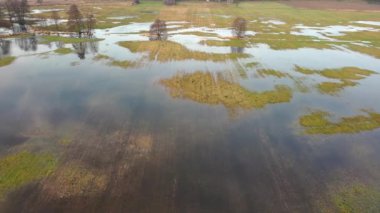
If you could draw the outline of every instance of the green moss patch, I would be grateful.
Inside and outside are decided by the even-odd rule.
[[[47,176],[55,170],[57,162],[53,155],[49,154],[34,154],[26,151],[24,152],[20,152],[15,154],[9,155],[2,159],[0,159],[0,199],[4,198],[7,193],[25,184],[38,180]]]
[[[366,115],[360,115],[349,117],[342,117],[338,122],[333,122],[329,120],[330,114],[326,112],[322,111],[317,111],[300,117],[299,122],[300,125],[305,128],[305,133],[310,134],[328,134],[351,133],[357,133],[365,131],[370,131],[375,129],[380,128],[380,114],[373,112],[365,111]]]

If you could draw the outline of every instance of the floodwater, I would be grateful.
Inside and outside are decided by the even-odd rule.
[[[231,31],[227,28],[192,27],[188,23],[179,21],[168,23],[169,34],[168,41],[149,41],[147,34],[150,23],[136,23],[104,30],[96,30],[95,35],[103,41],[73,44],[43,43],[39,37],[7,39],[1,41],[1,57],[14,56],[16,61],[0,68],[0,170],[4,158],[26,152],[39,156],[49,154],[54,160],[47,173],[22,181],[18,180],[10,187],[0,187],[0,212],[319,212],[325,210],[338,210],[335,202],[343,192],[357,186],[379,190],[380,170],[380,128],[380,101],[379,96],[380,58],[350,50],[343,45],[324,48],[272,49],[269,44],[249,42],[246,46],[208,46],[204,41],[228,42]],[[321,39],[342,31],[368,30],[358,26],[311,28],[296,25],[297,32]],[[302,123],[300,119],[319,111],[330,113],[322,126]],[[342,70],[344,67],[363,71],[352,78],[324,74],[323,69]],[[348,81],[353,84],[328,93],[317,86],[327,82],[345,85]],[[73,52],[63,55],[54,51],[59,48],[69,48]],[[123,47],[118,44],[126,41],[130,48]],[[269,74],[268,70],[279,71],[278,75]],[[15,172],[20,167],[15,156]],[[230,54],[237,54],[236,59],[228,59]],[[248,32],[246,36],[254,36],[256,32]]]

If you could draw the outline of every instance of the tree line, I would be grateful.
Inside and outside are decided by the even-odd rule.
[[[14,33],[20,33],[28,31],[27,23],[28,17],[30,14],[30,7],[27,0],[7,0],[0,4],[0,27],[10,28]],[[76,4],[72,4],[69,8],[67,12],[67,26],[66,30],[77,33],[78,37],[87,36],[91,38],[94,27],[95,29],[96,19],[93,13],[89,12],[83,15]],[[52,11],[50,18],[53,22],[57,31],[59,30],[59,26],[61,18],[58,11]]]

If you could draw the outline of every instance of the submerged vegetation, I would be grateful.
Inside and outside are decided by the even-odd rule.
[[[56,158],[50,154],[36,154],[24,151],[18,153],[9,155],[0,160],[0,199],[4,198],[5,194],[25,184],[38,180],[47,176],[53,172],[56,168],[57,162]]]
[[[380,114],[375,112],[365,111],[366,115],[360,115],[349,117],[342,117],[339,121],[335,122],[328,120],[332,116],[328,112],[320,111],[316,111],[306,115],[300,116],[299,123],[300,125],[305,128],[305,133],[310,134],[330,134],[353,133],[357,133],[365,131],[370,131],[375,129],[380,128]]]
[[[268,69],[261,69],[257,71],[257,73],[260,77],[264,77],[273,76],[278,78],[282,78],[290,76],[286,73],[281,72],[276,70]]]
[[[338,211],[342,213],[367,212],[380,212],[380,190],[367,186],[360,184],[352,184],[345,187],[337,192],[333,196],[333,202]]]
[[[276,86],[274,90],[261,92],[250,91],[236,83],[225,80],[220,73],[215,76],[212,73],[196,72],[189,74],[179,74],[169,79],[160,80],[160,83],[169,89],[170,95],[175,98],[191,99],[192,100],[200,103],[204,103],[214,105],[223,105],[227,108],[240,108],[245,109],[262,108],[269,104],[283,103],[291,101],[292,95],[291,89],[285,86]]]
[[[103,174],[96,170],[92,170],[80,164],[76,163],[70,163],[72,164],[65,165],[61,167],[52,175],[46,181],[43,186],[43,191],[48,194],[60,198],[68,198],[74,196],[87,196],[95,194],[101,191],[105,190],[106,185],[107,181],[107,175]]]

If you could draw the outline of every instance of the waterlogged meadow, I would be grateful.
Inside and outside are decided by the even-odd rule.
[[[181,3],[169,7],[157,2],[144,2],[134,6],[123,3],[91,4],[78,5],[82,11],[93,11],[97,21],[94,38],[74,38],[55,35],[26,35],[0,39],[0,212],[380,212],[380,98],[380,12],[316,10],[295,8],[281,3],[266,2],[242,3],[235,5],[208,3]],[[62,18],[58,31],[66,31],[66,6],[32,7],[33,18],[49,17],[52,11],[58,12]],[[165,40],[151,40],[149,34],[150,26],[156,18],[166,21],[167,36]],[[246,19],[247,28],[242,38],[235,38],[231,25],[237,16]],[[35,25],[40,30],[57,31],[51,24]]]

